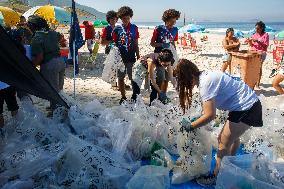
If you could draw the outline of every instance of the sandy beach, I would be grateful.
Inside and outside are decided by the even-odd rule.
[[[100,47],[96,60],[93,63],[85,61],[88,57],[86,46],[81,49],[81,55],[80,59],[81,63],[80,68],[80,73],[77,77],[76,82],[76,92],[77,90],[76,100],[81,104],[87,103],[94,98],[96,98],[107,107],[117,105],[120,98],[120,93],[111,89],[111,85],[101,80],[101,75],[104,67],[103,63],[105,59],[104,51],[104,47]],[[200,39],[204,34],[197,34],[192,35],[197,40],[198,52],[193,52],[189,49],[183,49],[179,45],[177,51],[180,58],[185,58],[194,62],[202,70],[220,70],[222,65],[222,56],[224,52],[222,45],[222,41],[224,36],[216,34],[205,34],[209,37],[207,42],[201,42]],[[257,92],[266,96],[278,95],[274,91],[271,84],[272,80],[269,77],[273,64],[272,53],[268,53],[267,59],[265,60],[263,68],[264,70],[261,88],[262,89]],[[153,30],[149,29],[140,29],[140,37],[139,44],[141,56],[145,55],[154,51],[154,49],[149,45],[152,35]],[[66,70],[66,77],[65,81],[64,92],[71,96],[73,93],[73,68],[69,66]],[[241,49],[248,49],[248,45],[241,45]],[[126,96],[130,97],[131,93],[129,89]],[[147,93],[143,96],[147,99]],[[242,44],[245,39],[241,39]],[[170,90],[173,91],[172,87]],[[271,40],[270,44],[272,44]]]
[[[101,103],[107,107],[118,105],[120,97],[120,92],[112,89],[110,84],[103,81],[101,77],[103,71],[104,63],[106,56],[104,53],[105,47],[100,46],[97,58],[93,61],[88,61],[89,56],[86,45],[80,49],[80,55],[79,59],[80,63],[80,71],[76,78],[76,102],[81,105],[86,104],[94,99],[98,99]],[[222,56],[224,52],[222,45],[223,35],[215,34],[207,34],[209,40],[205,42],[201,42],[201,37],[206,34],[195,33],[191,35],[196,39],[198,48],[196,52],[189,49],[183,49],[179,44],[177,51],[179,58],[185,58],[194,62],[202,70],[220,70],[222,65]],[[272,79],[269,78],[273,64],[273,59],[272,54],[270,51],[263,65],[263,73],[261,89],[257,91],[258,95],[262,94],[268,97],[278,95],[272,87]],[[139,47],[141,56],[145,55],[154,51],[154,50],[150,45],[153,29],[140,29]],[[73,97],[74,82],[73,77],[73,67],[69,65],[66,69],[66,74],[64,88],[64,92],[71,97]],[[46,108],[49,104],[47,101],[33,96],[32,98],[35,106],[39,108],[41,111],[46,112]],[[148,102],[149,93],[142,93],[143,97],[147,103]],[[244,39],[241,39],[241,49],[248,49],[248,46],[243,44]],[[132,92],[131,89],[127,91],[127,95],[130,99]],[[174,94],[174,90],[170,84],[169,92]],[[60,29],[60,32],[67,34],[67,31]],[[6,112],[5,116],[11,117]],[[272,44],[272,39],[269,43]],[[268,50],[272,51],[272,49]]]

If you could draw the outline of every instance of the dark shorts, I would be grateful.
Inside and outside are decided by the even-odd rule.
[[[156,82],[159,86],[163,83],[162,82],[166,81],[170,81],[169,80],[167,69],[162,66],[157,66],[156,69]]]
[[[241,122],[246,124],[250,126],[257,127],[261,127],[263,126],[262,113],[262,106],[260,101],[257,101],[249,110],[243,111],[235,111],[229,112],[229,115],[228,120],[232,122],[237,123]]]
[[[119,69],[118,72],[118,79],[124,79],[127,73],[129,80],[132,80],[132,71],[134,63],[135,62],[126,62],[128,63],[124,63],[125,67],[124,73],[123,71],[122,73]]]
[[[6,103],[9,111],[15,111],[19,109],[16,98],[16,91],[14,87],[10,87],[0,90],[0,114],[4,113],[3,112],[3,110],[4,100]]]

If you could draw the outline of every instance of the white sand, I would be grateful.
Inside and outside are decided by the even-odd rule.
[[[103,68],[103,63],[105,58],[104,51],[104,47],[100,47],[97,59],[92,63],[87,63],[86,60],[88,57],[87,49],[85,45],[80,51],[81,52],[80,65],[80,72],[76,79],[76,99],[80,104],[84,104],[96,98],[106,106],[118,105],[120,97],[120,92],[111,89],[111,85],[101,80],[101,76]],[[224,36],[215,34],[206,34],[209,39],[207,42],[202,43],[200,39],[203,34],[193,34],[193,37],[197,40],[198,52],[195,53],[190,50],[182,50],[181,46],[178,49],[179,58],[186,58],[196,63],[201,70],[220,70],[222,65],[222,56],[224,52],[221,44]],[[273,64],[272,53],[269,53],[263,67],[264,71],[262,81],[261,90],[256,92],[259,94],[263,94],[266,96],[277,95],[271,85],[272,81],[269,77]],[[149,45],[153,30],[149,29],[140,29],[140,39],[139,44],[141,56],[153,52],[153,48]],[[71,66],[66,69],[66,76],[64,88],[64,92],[70,96],[73,96],[73,69]],[[37,107],[43,111],[48,104],[48,102],[39,98],[33,97],[34,103]],[[127,91],[128,98],[132,94],[131,90]],[[247,49],[248,47],[242,44],[241,49]],[[7,113],[5,113],[6,117]]]

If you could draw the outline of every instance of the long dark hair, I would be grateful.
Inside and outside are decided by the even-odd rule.
[[[177,79],[177,84],[179,93],[180,105],[184,112],[187,109],[191,106],[192,98],[192,91],[194,87],[194,81],[198,81],[201,73],[196,65],[190,61],[186,59],[181,59],[178,64],[175,70],[175,75]]]
[[[266,26],[264,22],[260,21],[256,23],[255,26],[259,26],[262,30],[262,34],[266,33],[265,32]]]
[[[226,37],[228,37],[228,35],[230,32],[234,32],[234,29],[232,28],[228,28],[226,31]]]

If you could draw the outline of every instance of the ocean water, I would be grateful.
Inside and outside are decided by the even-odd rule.
[[[217,33],[224,34],[226,30],[226,29],[231,27],[235,29],[243,31],[245,33],[252,29],[254,29],[255,25],[256,22],[199,22],[195,24],[204,26],[208,32],[209,31],[211,33]],[[155,28],[155,26],[162,24],[162,22],[136,22],[137,25],[142,28]],[[271,27],[276,30],[276,32],[284,30],[284,22],[267,22],[266,25]],[[179,22],[177,23],[177,27],[182,27],[183,25],[183,23]]]

